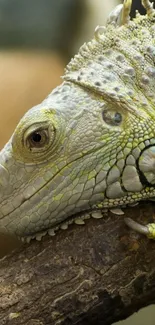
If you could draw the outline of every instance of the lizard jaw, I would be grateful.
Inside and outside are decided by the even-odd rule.
[[[17,238],[23,242],[28,243],[33,239],[36,239],[37,241],[41,241],[42,238],[46,235],[55,236],[57,231],[62,230],[67,230],[69,225],[73,224],[74,223],[77,225],[85,225],[85,220],[90,219],[91,217],[95,219],[100,219],[105,217],[106,215],[107,217],[108,211],[109,211],[116,215],[123,215],[124,213],[122,209],[120,208],[112,208],[110,209],[104,208],[101,209],[96,209],[90,212],[90,211],[83,212],[75,216],[73,216],[69,218],[62,223],[57,225],[57,226],[51,228],[25,237],[19,237]],[[134,204],[137,205],[138,203]]]
[[[89,212],[90,211],[81,213],[83,214],[78,214],[77,216],[73,216],[69,218],[60,224],[57,225],[49,229],[47,229],[37,233],[23,237],[24,236],[20,237],[18,235],[18,239],[25,243],[29,243],[32,239],[36,239],[37,241],[41,241],[42,238],[46,235],[55,236],[57,231],[61,229],[62,230],[67,230],[69,225],[73,224],[74,223],[78,225],[83,225],[85,224],[85,220],[92,218],[91,217],[95,219],[100,219],[105,217],[106,214],[107,216],[108,209],[104,208],[106,209],[98,210],[96,210]],[[121,209],[117,209],[118,211],[118,213],[117,212],[117,211],[113,212],[112,209],[110,211],[114,213],[117,214],[124,214],[124,213]],[[122,213],[119,212],[120,211],[122,211]]]

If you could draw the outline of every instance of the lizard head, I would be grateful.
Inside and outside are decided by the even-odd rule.
[[[155,70],[154,66],[155,58],[155,13],[149,1],[142,1],[148,13],[143,17],[138,14],[132,22],[129,18],[131,1],[127,0],[123,5],[119,5],[110,16],[106,28],[97,28],[93,40],[81,47],[79,52],[66,68],[63,84],[55,89],[41,104],[28,111],[18,124],[13,135],[0,154],[0,230],[15,234],[21,237],[34,236],[39,232],[43,233],[47,231],[52,234],[51,228],[57,228],[65,222],[69,222],[75,215],[105,207],[112,207],[125,205],[155,196],[155,113],[154,109],[155,101]]]

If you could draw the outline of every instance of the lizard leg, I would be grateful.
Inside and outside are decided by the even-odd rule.
[[[132,229],[138,232],[139,233],[146,235],[149,239],[151,239],[155,240],[155,223],[150,223],[145,226],[140,224],[141,223],[138,223],[129,218],[126,218],[124,219],[126,224]]]

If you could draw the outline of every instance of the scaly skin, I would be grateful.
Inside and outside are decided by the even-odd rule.
[[[66,221],[73,220],[75,215],[81,212],[92,211],[106,207],[115,207],[155,197],[155,89],[155,13],[148,0],[144,0],[143,4],[147,10],[147,16],[138,15],[132,22],[129,18],[131,0],[126,0],[123,5],[119,5],[110,16],[106,28],[96,28],[94,39],[82,47],[79,52],[66,68],[63,84],[55,89],[41,104],[28,111],[18,124],[13,135],[0,154],[0,227],[1,231],[15,234],[20,237],[34,237],[38,233],[45,234],[47,230],[52,234],[51,228],[55,228]],[[154,236],[153,231],[150,225],[145,232],[150,236]]]

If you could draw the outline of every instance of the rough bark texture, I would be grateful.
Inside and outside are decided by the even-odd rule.
[[[47,236],[40,242],[33,241],[28,245],[23,245],[19,250],[4,258],[0,262],[0,324],[41,325],[67,325],[72,324],[87,325],[98,324],[107,325],[124,318],[128,316],[142,307],[155,302],[155,264],[154,260],[155,252],[155,242],[149,240],[142,235],[138,235],[129,230],[124,223],[122,216],[116,216],[110,214],[106,218],[98,220],[91,219],[86,221],[86,225],[82,226],[72,225],[65,231],[62,230],[58,232],[57,236],[52,238]],[[145,204],[144,203],[139,206],[125,209],[125,215],[133,218],[145,224],[153,221],[154,215],[154,207],[153,203]]]

